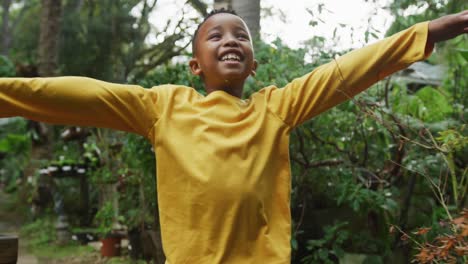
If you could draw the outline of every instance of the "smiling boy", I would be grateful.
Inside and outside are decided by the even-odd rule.
[[[54,123],[105,127],[137,133],[151,141],[157,156],[157,181],[161,228],[164,251],[169,264],[192,263],[289,263],[291,222],[289,203],[290,193],[289,134],[293,128],[320,113],[350,98],[386,76],[428,56],[434,43],[468,32],[468,12],[443,17],[434,21],[421,23],[377,43],[345,55],[293,81],[281,89],[274,86],[265,87],[246,100],[242,99],[243,84],[249,75],[254,75],[257,66],[248,29],[243,20],[230,11],[212,12],[199,27],[193,39],[194,56],[189,64],[191,71],[203,80],[208,96],[201,95],[192,88],[179,85],[161,85],[147,90],[137,86],[113,84],[87,78],[71,77],[25,79],[17,78],[0,78],[0,117],[22,116],[35,120]]]
[[[249,75],[255,75],[255,70],[257,66],[257,62],[254,58],[254,54],[250,34],[246,25],[242,19],[233,13],[227,12],[222,12],[223,15],[214,15],[218,12],[213,12],[197,30],[192,41],[192,47],[194,56],[189,63],[192,73],[201,77],[203,81],[208,94],[214,91],[221,90],[226,92],[238,98],[242,97],[244,83]]]

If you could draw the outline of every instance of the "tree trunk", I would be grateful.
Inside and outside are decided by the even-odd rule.
[[[10,23],[9,16],[9,11],[11,6],[12,0],[3,0],[2,5],[2,12],[3,10],[2,17],[2,29],[1,54],[5,56],[8,56],[12,38],[11,33],[10,26],[9,21]]]
[[[41,0],[41,9],[39,45],[38,64],[38,72],[40,77],[49,77],[58,75],[58,56],[59,52],[58,41],[59,43],[62,4],[61,0]],[[39,152],[46,154],[42,158],[51,156],[51,142],[53,135],[53,131],[52,126],[41,123],[36,123],[41,127],[44,132],[41,142],[37,142],[35,148],[40,148]]]
[[[41,77],[56,76],[58,67],[58,46],[60,29],[61,11],[62,5],[61,0],[41,0],[42,8],[40,22],[39,56],[38,70]]]
[[[41,0],[42,10],[41,9],[40,27],[38,67],[38,72],[40,77],[45,77],[56,76],[58,73],[58,43],[60,30],[61,10],[61,0]],[[38,152],[44,158],[51,156],[51,141],[53,133],[52,126],[41,123],[34,122],[39,128],[41,138],[33,146],[33,153]]]
[[[38,72],[40,77],[56,76],[58,72],[58,66],[57,62],[58,56],[58,43],[60,26],[61,6],[61,0],[41,0],[42,8],[40,22],[39,55],[38,58]],[[28,125],[31,130],[35,130],[37,135],[39,135],[38,139],[33,139],[33,143],[31,151],[30,161],[24,170],[24,175],[27,177],[34,175],[40,165],[40,160],[49,159],[52,157],[52,141],[54,133],[54,128],[50,125],[33,121],[29,121]]]
[[[249,28],[251,34],[254,39],[259,38],[260,26],[260,0],[232,0],[232,9],[235,10],[240,17],[243,18]]]

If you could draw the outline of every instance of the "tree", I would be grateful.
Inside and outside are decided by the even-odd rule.
[[[1,5],[2,16],[1,25],[1,29],[2,39],[0,45],[0,54],[6,56],[10,56],[10,50],[12,46],[14,38],[14,32],[17,27],[19,23],[23,18],[26,12],[33,6],[35,1],[17,1],[13,2],[13,0],[4,0]],[[22,6],[19,11],[18,13],[16,9],[12,9],[14,3],[23,5]]]
[[[247,0],[214,0],[214,8],[217,9],[225,8],[226,9],[233,9],[239,16],[243,18],[250,30],[250,32],[253,38],[259,38],[260,28],[260,0],[255,0],[251,1]]]
[[[9,22],[9,13],[12,1],[13,0],[4,0],[2,3],[2,12],[3,10],[2,17],[2,41],[1,46],[2,44],[1,50],[1,54],[7,56],[8,56],[8,53],[11,42],[11,34]]]
[[[254,39],[259,38],[260,30],[260,0],[232,0],[232,7],[239,15],[239,16],[243,18],[250,30],[251,35]]]
[[[40,24],[39,51],[39,63],[38,67],[39,75],[45,77],[58,75],[58,62],[60,29],[61,21],[61,12],[62,0],[41,0],[42,7],[41,11]]]
[[[130,79],[139,79],[148,71],[182,53],[189,43],[186,39],[188,23],[183,16],[167,21],[165,28],[159,31],[151,25],[148,18],[152,11],[157,8],[157,1],[151,0],[104,0],[102,1],[85,1],[80,6],[68,1],[64,8],[67,14],[64,18],[63,28],[61,36],[62,40],[60,63],[63,69],[63,74],[70,75],[82,75],[104,80],[124,82]],[[157,44],[148,44],[147,39],[150,33],[159,37]],[[80,56],[70,56],[78,52]],[[137,15],[134,10],[140,11]]]
[[[86,76],[109,81],[125,82],[130,79],[140,78],[148,71],[182,53],[189,43],[187,29],[192,21],[188,19],[183,15],[168,21],[165,29],[157,30],[149,21],[149,15],[157,6],[155,0],[113,0],[91,1],[78,0],[76,1],[61,1],[63,14],[58,25],[59,38],[57,42],[53,42],[49,37],[50,43],[58,43],[58,60],[57,65],[63,75],[69,75]],[[44,17],[41,12],[42,0],[16,0],[17,5],[10,5],[9,29],[12,35],[10,53],[16,64],[26,64],[35,66],[42,62],[43,54],[40,63],[38,54],[40,54],[38,41],[42,26],[37,22],[39,17]],[[158,37],[156,44],[149,44],[147,40],[150,33]],[[202,1],[191,1],[198,4],[203,9]]]
[[[40,76],[47,77],[56,76],[58,73],[58,43],[60,34],[61,0],[41,0],[41,7],[40,32],[39,43],[38,47],[39,53],[39,59],[38,72]],[[33,175],[37,169],[37,165],[35,161],[51,157],[52,153],[51,151],[54,132],[53,126],[43,123],[32,121],[28,121],[28,128],[32,130],[37,137],[38,138],[33,138],[33,145],[31,151],[31,161],[25,169],[25,175]]]

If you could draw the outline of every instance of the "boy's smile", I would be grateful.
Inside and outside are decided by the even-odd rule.
[[[247,27],[242,19],[235,15],[225,13],[221,13],[212,16],[201,26],[195,41],[196,50],[194,52],[194,56],[189,64],[193,74],[200,75],[204,82],[207,93],[217,90],[223,90],[235,96],[242,97],[242,91],[245,80],[248,76],[255,73],[257,63],[254,59],[254,54],[249,32]]]

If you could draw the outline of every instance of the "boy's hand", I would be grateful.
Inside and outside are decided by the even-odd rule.
[[[433,46],[435,43],[446,40],[451,39],[457,36],[468,32],[468,9],[457,14],[447,15],[431,21],[429,23],[428,36],[428,40],[427,45]]]

